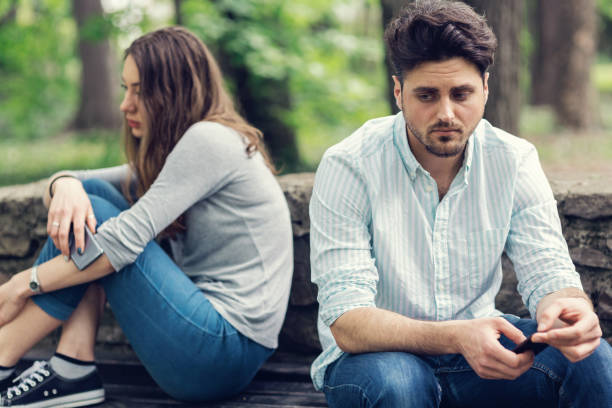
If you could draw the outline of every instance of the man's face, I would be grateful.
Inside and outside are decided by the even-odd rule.
[[[428,153],[438,157],[452,157],[462,153],[469,137],[482,117],[488,94],[488,72],[483,79],[476,67],[463,58],[456,57],[440,62],[424,62],[404,75],[402,87],[399,82],[398,77],[394,77],[395,84],[394,93],[398,107],[402,110],[406,123],[408,136],[412,146],[418,143],[422,144]]]

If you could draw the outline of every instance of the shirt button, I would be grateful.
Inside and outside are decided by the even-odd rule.
[[[431,192],[433,188],[432,187],[431,185],[426,185],[425,187],[425,191],[427,192]]]

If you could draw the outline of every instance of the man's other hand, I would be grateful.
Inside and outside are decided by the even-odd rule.
[[[565,357],[572,362],[577,362],[589,356],[599,346],[602,333],[597,315],[595,314],[591,305],[585,298],[557,298],[545,307],[538,316],[538,333],[533,335],[532,341],[546,343],[560,350]]]
[[[488,379],[505,379],[512,380],[517,378],[530,368],[534,359],[533,351],[517,354],[503,347],[498,340],[502,334],[518,345],[526,339],[523,333],[504,318],[481,318],[462,322],[464,326],[458,336],[459,346],[461,353],[470,365],[481,378]]]

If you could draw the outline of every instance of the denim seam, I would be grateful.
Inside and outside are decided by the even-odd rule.
[[[365,391],[360,385],[354,384],[340,384],[342,385],[332,386],[324,385],[323,387],[324,391],[328,390],[332,391],[343,387],[348,387],[357,388],[363,397],[367,400],[368,406],[372,406],[372,402],[369,399],[366,392]]]
[[[454,367],[450,368],[439,368],[434,370],[435,374],[442,373],[452,373],[467,372],[472,371],[474,370],[470,367]]]
[[[548,377],[555,382],[559,384],[559,400],[567,402],[569,404],[570,400],[566,397],[566,393],[562,387],[562,383],[563,379],[554,372],[551,368],[539,363],[534,362],[532,366],[533,369],[543,372]],[[573,404],[571,404],[566,406],[570,407],[568,408],[573,408]]]
[[[532,366],[532,368],[542,372],[545,374],[554,381],[560,383],[562,382],[562,378],[555,373],[552,369],[540,363],[536,362],[534,362]]]
[[[173,305],[158,289],[153,283],[147,274],[146,274],[138,263],[139,262],[135,262],[131,265],[134,265],[148,282],[155,291],[176,314],[182,319],[189,324],[193,326],[199,330],[209,335],[214,336],[218,338],[222,338],[227,337],[231,335],[236,335],[239,333],[231,324],[230,327],[235,331],[224,335],[216,333],[213,333],[196,323],[192,320],[188,318]],[[223,319],[224,323],[229,324],[220,314],[218,315]],[[218,313],[211,303],[210,306]]]

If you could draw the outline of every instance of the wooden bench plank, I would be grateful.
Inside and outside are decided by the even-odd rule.
[[[266,362],[253,381],[242,393],[225,401],[198,404],[186,403],[174,400],[159,388],[138,360],[133,357],[102,352],[98,354],[96,362],[106,390],[107,400],[96,407],[103,408],[185,408],[196,407],[219,408],[314,408],[327,407],[324,394],[316,391],[310,380],[309,372],[312,356],[295,355],[290,353],[277,353]],[[27,354],[19,365],[18,370],[26,369],[34,360],[48,358],[53,351],[37,349]]]

